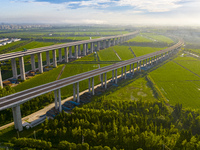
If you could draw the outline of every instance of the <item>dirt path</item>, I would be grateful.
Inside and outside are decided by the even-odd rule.
[[[134,56],[135,58],[136,56],[131,47],[129,45],[129,50],[131,51]]]
[[[56,80],[59,80],[66,66],[66,63],[62,68],[62,69],[59,74]]]
[[[122,60],[115,50],[112,48],[116,55],[120,60]]]

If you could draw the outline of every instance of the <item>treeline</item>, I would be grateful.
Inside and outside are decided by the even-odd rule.
[[[54,101],[54,97],[53,93],[48,93],[35,98],[32,100],[28,101],[25,103],[21,105],[20,105],[22,117],[24,117],[43,108],[47,105],[53,102]],[[13,121],[13,119],[12,108],[1,111],[0,116],[0,126],[4,125]],[[5,97],[3,96],[9,95],[15,93],[15,90],[9,86],[7,86],[5,87],[0,89],[0,97]]]

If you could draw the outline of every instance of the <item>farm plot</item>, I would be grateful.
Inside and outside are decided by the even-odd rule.
[[[142,47],[132,46],[131,47],[133,51],[137,57],[140,56],[155,52],[161,50],[165,49],[165,47],[161,48],[146,47]]]
[[[163,35],[161,35],[150,33],[144,33],[142,34],[157,42],[164,42],[170,44],[175,42],[171,39]]]
[[[191,72],[174,62],[168,62],[168,63],[150,73],[150,75],[160,90],[164,95],[169,102],[170,104],[174,105],[177,103],[183,104],[183,107],[200,108],[200,103],[199,99],[200,95],[200,77]]]
[[[112,47],[108,48],[105,48],[107,49],[101,50],[99,51],[98,54],[100,61],[120,61],[120,60],[115,53],[112,48]]]
[[[127,60],[133,58],[134,58],[134,56],[130,49],[129,50],[129,46],[114,46],[113,49],[115,50],[122,60]]]
[[[141,35],[139,35],[133,38],[126,42],[142,42],[140,43],[147,42],[153,42],[153,40],[147,38]]]

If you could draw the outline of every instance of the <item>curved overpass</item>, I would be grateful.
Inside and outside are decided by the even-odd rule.
[[[74,86],[74,94],[76,91],[75,86],[75,82],[77,85],[77,100],[79,103],[79,82],[86,79],[92,79],[92,92],[94,95],[94,76],[101,75],[101,83],[103,87],[103,74],[105,74],[105,89],[107,86],[107,82],[106,84],[107,76],[107,72],[112,71],[112,78],[114,82],[114,76],[115,78],[115,82],[117,83],[117,69],[125,67],[129,64],[131,69],[133,68],[133,74],[134,72],[134,63],[136,63],[140,62],[140,69],[141,67],[141,62],[146,60],[146,64],[148,59],[152,58],[151,59],[151,63],[152,63],[152,59],[156,63],[158,59],[162,59],[162,57],[167,56],[177,49],[181,47],[183,45],[183,41],[181,39],[179,42],[172,46],[163,50],[145,55],[138,57],[125,61],[124,61],[111,65],[101,68],[86,72],[69,77],[59,80],[42,85],[32,88],[4,97],[0,98],[0,111],[9,108],[13,108],[13,113],[15,125],[16,130],[17,129],[22,130],[21,119],[20,105],[33,98],[37,97],[41,95],[49,92],[54,91],[55,95],[55,98],[56,104],[59,100],[59,111],[61,111],[61,96],[60,89],[65,86],[73,84]],[[74,98],[75,100],[76,98],[76,93],[74,97]],[[115,72],[115,76],[114,75],[114,70]],[[133,67],[130,66],[132,65]]]

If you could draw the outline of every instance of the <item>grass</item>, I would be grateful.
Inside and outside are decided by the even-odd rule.
[[[200,74],[198,67],[200,65],[200,61],[196,60],[195,60],[191,57],[186,58],[184,57],[179,57],[173,60],[175,62],[171,61],[157,69],[150,73],[150,75],[160,90],[164,95],[169,102],[170,104],[174,105],[178,103],[183,104],[183,107],[193,108],[198,109],[200,108],[200,104],[199,100],[200,94],[200,77],[198,76],[193,73]]]
[[[160,35],[152,33],[143,33],[141,34],[147,37],[156,42],[164,42],[170,44],[175,42],[171,39],[163,35]]]
[[[139,78],[137,79],[131,79],[132,82],[127,85],[123,86],[124,85],[119,85],[119,86],[116,91],[115,91],[107,96],[106,97],[107,100],[142,100],[140,99],[151,101],[157,100],[156,99],[154,96],[153,92],[149,86],[147,80],[144,78]]]
[[[147,42],[152,42],[154,41],[141,35],[139,35],[133,38],[126,42],[142,42],[140,43]]]
[[[161,50],[165,49],[165,47],[163,48],[157,48],[147,47],[143,47],[131,46],[131,47],[133,51],[137,57],[140,56],[155,52]]]
[[[127,60],[133,58],[134,58],[134,56],[130,49],[129,50],[129,46],[114,46],[113,49],[115,50],[122,60]]]
[[[18,42],[13,42],[9,44],[2,46],[0,46],[0,51],[3,51],[4,50],[12,47],[25,42],[26,41],[16,41]]]
[[[14,87],[15,91],[17,92],[31,88],[47,83],[51,82],[56,80],[63,66],[64,65],[61,65],[56,68],[54,68],[54,69],[47,72],[45,72],[42,74],[37,75],[28,80],[25,81]]]
[[[107,48],[98,52],[97,52],[100,59],[100,61],[120,61],[120,60],[115,53],[112,48],[113,47],[108,47],[110,48]]]

